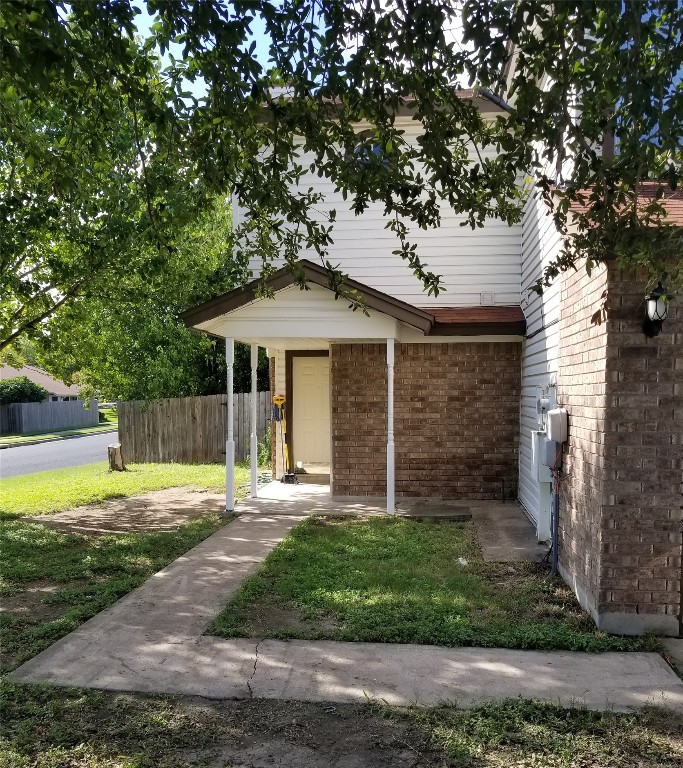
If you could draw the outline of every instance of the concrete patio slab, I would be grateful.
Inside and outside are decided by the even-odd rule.
[[[202,634],[239,585],[290,530],[310,512],[333,514],[344,508],[315,486],[268,488],[263,497],[239,503],[239,517],[112,606],[10,674],[16,681],[128,691],[196,695],[212,698],[278,698],[310,701],[359,702],[370,696],[396,705],[450,703],[462,705],[521,696],[598,709],[626,710],[654,703],[683,712],[683,684],[659,655],[652,653],[620,653],[594,654],[467,648],[451,649],[431,646],[236,639],[228,641]],[[362,504],[351,507],[360,515]]]

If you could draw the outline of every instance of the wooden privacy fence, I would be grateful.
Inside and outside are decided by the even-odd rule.
[[[83,400],[71,401],[48,401],[37,403],[19,403],[0,406],[0,435],[21,434],[36,432],[46,432],[65,429],[95,426],[99,423],[99,414],[96,400],[90,401],[88,408]]]
[[[119,436],[123,457],[126,462],[138,463],[153,462],[206,463],[225,461],[225,445],[227,437],[227,395],[215,395],[211,396],[165,399],[148,402],[141,401],[119,402],[117,407]],[[235,452],[237,461],[247,460],[250,450],[250,393],[233,395]],[[257,434],[260,441],[266,435],[271,416],[271,398],[269,392],[259,392],[257,396]]]

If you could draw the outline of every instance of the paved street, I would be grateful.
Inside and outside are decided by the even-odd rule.
[[[82,465],[107,460],[107,445],[118,441],[117,432],[94,434],[94,435],[32,445],[18,446],[0,450],[0,477],[5,478],[58,468]]]

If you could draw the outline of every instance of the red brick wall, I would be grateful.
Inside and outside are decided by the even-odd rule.
[[[680,298],[671,301],[668,317],[659,336],[649,339],[642,331],[645,277],[624,274],[612,267],[609,273],[610,310],[608,327],[607,388],[608,449],[602,517],[602,563],[598,608],[605,616],[601,623],[608,628],[619,626],[618,614],[626,614],[644,630],[677,632],[678,623],[680,578],[683,461],[683,312]]]
[[[472,342],[452,344],[397,344],[395,358],[395,439],[397,496],[423,496],[447,498],[499,499],[516,497],[519,423],[520,369],[521,346],[515,343]],[[384,345],[358,345],[333,345],[331,356],[334,494],[339,495],[384,495],[386,491],[386,353]]]
[[[387,393],[385,344],[334,344],[330,350],[332,462],[333,494],[343,496],[353,496],[384,495],[386,491],[386,409]]]
[[[568,454],[562,480],[560,559],[565,574],[603,629],[616,632],[664,631],[675,635],[678,627],[681,538],[683,459],[683,314],[677,300],[672,301],[661,335],[651,340],[642,332],[644,276],[626,276],[611,266],[588,278],[584,270],[565,276],[562,289],[561,350],[557,398],[571,412]],[[589,323],[606,288],[610,299],[607,320],[599,326]]]
[[[608,343],[606,322],[594,323],[591,318],[601,305],[603,293],[607,286],[607,271],[596,267],[590,279],[581,267],[577,272],[564,274],[561,289],[560,333],[560,352],[558,364],[557,401],[569,411],[569,438],[564,448],[563,473],[560,491],[559,556],[563,575],[572,585],[587,609],[595,614],[600,576],[600,547],[601,513],[604,481],[606,424],[605,420],[606,394],[605,361]]]

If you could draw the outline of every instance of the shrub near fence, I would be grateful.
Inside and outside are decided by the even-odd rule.
[[[141,401],[121,402],[117,406],[119,435],[124,461],[134,463],[159,462],[194,463],[224,462],[227,433],[227,395],[215,395],[213,396],[164,399],[148,402]],[[250,421],[250,394],[233,394],[235,451],[237,461],[244,461],[249,457],[251,428]],[[257,396],[257,434],[260,441],[266,435],[271,416],[271,400],[269,392],[260,392]]]
[[[0,435],[20,434],[45,432],[98,425],[99,421],[98,405],[96,400],[90,401],[88,409],[83,399],[73,401],[49,401],[37,403],[18,403],[0,406]]]

